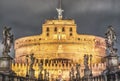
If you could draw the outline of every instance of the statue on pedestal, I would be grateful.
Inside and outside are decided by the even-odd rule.
[[[35,60],[34,54],[30,54],[30,70],[33,69],[33,65]]]
[[[35,78],[35,70],[33,69],[33,65],[35,61],[35,59],[34,54],[30,54],[30,61],[29,74],[30,79],[31,78]]]
[[[56,9],[58,13],[58,18],[61,19],[62,19],[62,14],[64,10],[63,10],[60,8],[56,8]]]
[[[45,68],[44,70],[44,79],[45,81],[49,81],[49,73]]]
[[[76,64],[76,73],[77,71],[76,76],[76,81],[79,81],[80,79],[80,64]]]
[[[56,8],[56,9],[58,13],[58,18],[61,19],[62,19],[63,15],[62,17],[63,10],[64,11],[61,7],[61,0],[60,0],[59,4],[59,8]]]
[[[85,69],[89,69],[88,63],[89,57],[89,55],[85,54],[84,57],[84,63]]]
[[[74,81],[75,78],[74,73],[74,68],[72,66],[70,73],[69,72],[70,81]]]
[[[110,52],[110,53],[115,54],[113,52],[115,51],[113,50],[114,48],[113,49],[114,44],[114,43],[116,40],[116,34],[112,26],[108,26],[107,32],[105,33],[106,41],[106,46],[109,48]]]
[[[6,74],[11,75],[15,75],[15,74],[12,70],[12,61],[13,57],[12,59],[8,54],[10,51],[11,45],[12,47],[13,40],[13,36],[10,32],[11,28],[7,28],[6,25],[3,30],[3,37],[2,44],[4,45],[2,55],[2,57],[0,57],[0,72]]]
[[[44,79],[43,78],[42,72],[43,70],[43,66],[41,62],[39,65],[39,70],[40,70],[38,78],[40,80]]]
[[[8,56],[8,54],[10,51],[11,45],[13,42],[13,36],[10,32],[11,28],[7,28],[5,25],[3,32],[3,39],[2,43],[4,46],[3,50],[3,54],[4,56]]]
[[[82,77],[88,79],[88,81],[90,80],[91,81],[91,79],[90,79],[92,75],[92,70],[89,68],[88,63],[89,59],[91,62],[92,58],[91,57],[93,56],[86,54],[84,56],[84,67],[85,65],[84,72],[84,77]]]
[[[119,61],[118,60],[119,56],[117,54],[117,48],[114,47],[114,43],[116,42],[117,38],[116,39],[116,34],[112,26],[109,26],[106,33],[105,32],[106,42],[107,50],[109,51],[109,55],[106,56],[106,70],[103,71],[103,74],[113,73],[119,70]]]

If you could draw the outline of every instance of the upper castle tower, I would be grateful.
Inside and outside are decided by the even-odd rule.
[[[106,47],[104,38],[92,35],[78,34],[76,28],[78,27],[73,19],[64,19],[62,14],[64,10],[62,9],[61,4],[61,0],[60,0],[59,4],[60,2],[59,8],[56,8],[56,9],[58,13],[58,19],[54,19],[46,20],[42,26],[42,34],[33,36],[24,37],[20,38],[15,41],[15,50],[16,58],[17,60],[21,60],[21,58],[24,62],[24,57],[20,58],[22,56],[28,55],[32,53],[34,53],[34,55],[38,60],[41,59],[69,59],[75,62],[82,63],[83,63],[83,58],[84,54],[91,54],[93,57],[93,63],[97,63],[101,61],[99,60],[102,59],[98,56],[105,56],[105,51]]]

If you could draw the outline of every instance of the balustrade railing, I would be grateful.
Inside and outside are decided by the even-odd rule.
[[[43,80],[34,79],[36,78],[32,79],[34,78],[25,77],[15,76],[3,74],[0,73],[0,81],[41,81]]]
[[[86,78],[82,78],[79,80],[72,80],[75,81],[120,81],[120,71],[117,71],[119,72],[109,74],[105,74],[97,76]],[[0,73],[0,81],[47,81],[45,80],[39,80],[35,78],[24,77],[16,76],[8,75]],[[67,80],[62,80],[65,81]]]
[[[120,81],[120,71],[117,72],[108,74],[105,74],[97,76],[86,78],[84,80],[84,78],[79,81]],[[77,79],[77,81],[78,81],[78,80]]]

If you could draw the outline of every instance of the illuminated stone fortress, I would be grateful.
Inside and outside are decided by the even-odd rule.
[[[15,54],[16,54],[15,58],[15,62],[16,63],[12,64],[12,68],[16,73],[17,75],[21,76],[25,76],[27,71],[27,67],[29,68],[29,64],[27,65],[26,63],[25,56],[33,53],[36,59],[34,64],[35,76],[38,77],[39,71],[39,66],[38,68],[39,63],[41,63],[43,64],[43,68],[47,70],[49,73],[49,77],[54,79],[60,76],[65,79],[68,79],[69,77],[69,72],[71,68],[72,67],[77,63],[79,63],[81,66],[80,70],[81,74],[82,77],[83,75],[83,71],[84,67],[83,64],[84,54],[92,55],[92,64],[91,68],[93,69],[93,75],[97,75],[104,70],[105,66],[105,64],[103,63],[101,63],[101,57],[99,56],[105,56],[105,53],[106,47],[104,38],[92,35],[78,34],[77,31],[77,26],[74,20],[72,19],[65,19],[62,17],[62,13],[63,11],[60,6],[60,8],[57,9],[58,13],[58,19],[54,19],[46,20],[42,26],[42,33],[38,35],[25,37],[20,38],[15,41]]]

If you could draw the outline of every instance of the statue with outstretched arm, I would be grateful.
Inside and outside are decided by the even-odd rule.
[[[13,39],[13,34],[10,33],[11,28],[7,28],[6,25],[3,30],[3,39],[2,43],[4,46],[3,50],[3,54],[4,56],[8,55],[8,54],[10,51],[13,41],[14,37]]]

